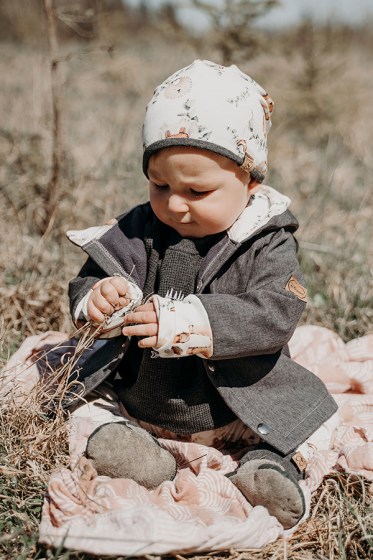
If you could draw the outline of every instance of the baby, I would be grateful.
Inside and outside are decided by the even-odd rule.
[[[149,181],[149,202],[135,207],[106,226],[68,233],[70,239],[90,255],[77,277],[70,284],[71,312],[76,323],[89,321],[101,326],[100,335],[109,339],[98,352],[98,364],[80,372],[87,392],[95,389],[120,403],[121,416],[100,427],[89,438],[87,452],[100,474],[129,477],[150,488],[175,475],[175,460],[155,439],[162,437],[198,442],[227,450],[238,446],[245,450],[237,471],[228,476],[253,505],[263,505],[287,528],[294,526],[304,515],[304,499],[298,481],[303,477],[311,447],[305,443],[336,412],[337,406],[320,379],[290,359],[287,344],[304,309],[307,293],[296,255],[297,245],[293,235],[299,225],[288,209],[291,200],[263,183],[267,167],[267,139],[273,103],[265,90],[235,66],[225,67],[199,59],[166,79],[156,90],[147,107],[143,129],[143,170]]]

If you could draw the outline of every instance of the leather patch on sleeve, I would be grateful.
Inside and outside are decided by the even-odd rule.
[[[292,293],[301,300],[305,302],[307,302],[307,289],[301,285],[295,276],[291,276],[287,283],[285,287],[286,290],[291,292]]]
[[[304,456],[299,452],[297,452],[292,456],[292,460],[294,461],[298,468],[301,472],[305,471],[308,463]]]

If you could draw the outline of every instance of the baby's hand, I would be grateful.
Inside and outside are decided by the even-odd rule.
[[[87,304],[87,312],[89,317],[94,323],[99,324],[103,323],[106,317],[111,315],[116,311],[126,306],[131,302],[128,296],[129,290],[127,280],[122,277],[110,277],[99,281],[93,286],[92,290],[93,290]]]
[[[145,337],[140,340],[138,344],[139,348],[157,348],[159,324],[157,316],[153,302],[150,301],[136,308],[131,312],[127,313],[124,319],[124,323],[131,324],[122,328],[122,333],[126,336],[134,336]]]

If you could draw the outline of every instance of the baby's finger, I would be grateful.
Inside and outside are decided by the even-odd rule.
[[[110,283],[116,290],[120,297],[121,296],[125,296],[127,295],[129,290],[128,287],[128,283],[126,279],[122,277],[111,277],[110,279]]]
[[[99,290],[95,290],[92,294],[88,303],[89,305],[90,301],[102,314],[107,315],[112,315],[112,314],[114,310],[113,305],[101,294]],[[88,310],[88,305],[87,308]]]
[[[135,312],[151,311],[155,311],[154,305],[153,302],[148,302],[138,306],[134,311]]]
[[[130,301],[128,298],[123,297],[119,297],[118,303],[117,303],[116,307],[117,309],[121,309],[126,306],[129,305]]]
[[[152,324],[157,323],[157,314],[153,311],[139,311],[137,310],[126,314],[124,322],[128,324],[132,323],[137,324]]]
[[[89,300],[87,304],[87,310],[88,316],[90,320],[97,324],[101,324],[105,320],[105,316],[104,315],[95,305],[92,301],[93,300]]]
[[[156,346],[157,342],[157,337],[155,336],[152,337],[144,338],[140,340],[139,339],[138,346],[141,348],[153,348]]]
[[[92,286],[92,290],[94,290],[103,283],[108,281],[108,278],[104,278],[98,281]]]
[[[126,336],[132,336],[149,337],[156,336],[158,332],[158,325],[153,323],[148,324],[144,324],[134,325],[127,326],[122,329],[122,333]]]
[[[97,290],[103,297],[107,302],[113,306],[117,305],[119,301],[119,294],[117,290],[111,283],[112,282],[108,282],[101,284]]]

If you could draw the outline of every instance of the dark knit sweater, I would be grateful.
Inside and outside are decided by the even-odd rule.
[[[171,430],[180,434],[194,433],[219,427],[227,424],[236,418],[235,414],[229,409],[205,373],[201,360],[194,356],[179,358],[161,359],[152,349],[140,350],[137,345],[137,340],[133,340],[120,368],[122,381],[116,384],[116,389],[124,405],[130,414],[136,418]],[[146,240],[149,267],[145,288],[145,296],[152,292],[164,297],[170,289],[185,295],[194,293],[197,274],[202,261],[210,249],[223,236],[221,234],[201,239],[189,239],[180,237],[175,231],[156,221]]]

